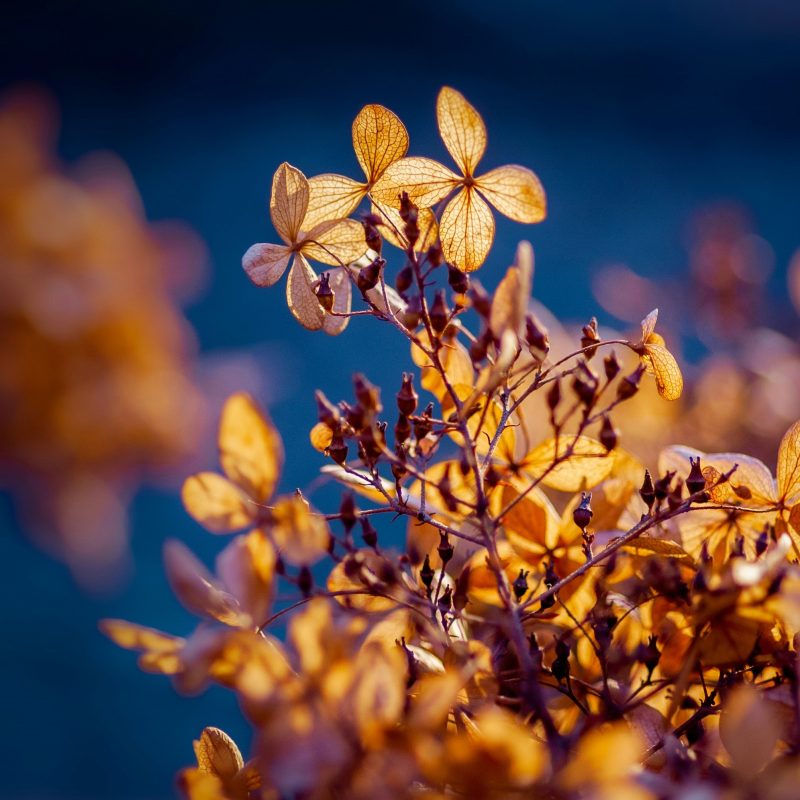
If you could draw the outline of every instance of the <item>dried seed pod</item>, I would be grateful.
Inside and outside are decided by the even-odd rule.
[[[317,404],[318,418],[319,422],[323,423],[332,430],[337,429],[340,424],[340,415],[339,411],[327,398],[319,389],[315,393],[315,399]]]
[[[329,279],[329,273],[326,272],[321,275],[315,291],[316,296],[321,307],[327,312],[331,312],[334,304],[334,294],[330,286]]]
[[[417,407],[419,397],[414,388],[413,383],[413,374],[404,372],[402,378],[402,384],[400,389],[396,395],[397,406],[401,413],[407,416],[413,415]]]
[[[404,414],[400,413],[394,428],[394,433],[396,444],[404,444],[411,434],[411,426],[408,417]]]
[[[427,251],[427,259],[429,264],[433,268],[440,266],[443,261],[441,247],[437,244],[432,244]]]
[[[478,281],[472,281],[469,291],[469,296],[473,307],[478,314],[484,319],[488,319],[491,313],[491,307],[492,301],[490,296]]]
[[[356,373],[353,377],[354,393],[357,400],[368,412],[379,413],[382,409],[380,397],[380,388],[371,383],[362,373]]]
[[[430,590],[435,574],[430,564],[430,560],[428,555],[426,555],[424,561],[424,562],[419,574],[422,582],[425,587]]]
[[[433,426],[431,420],[434,408],[432,401],[425,409],[422,415],[417,417],[414,421],[413,427],[415,436],[418,441],[424,438],[431,431]]]
[[[583,491],[580,504],[573,510],[573,519],[577,527],[578,527],[584,532],[591,521],[593,514],[590,503],[592,494]]]
[[[368,547],[376,548],[378,538],[377,531],[367,516],[362,516],[360,519],[360,523],[362,530],[362,536],[363,540]]]
[[[309,597],[313,588],[313,577],[311,571],[306,565],[300,568],[297,579],[297,585],[302,594],[305,598]]]
[[[363,221],[365,236],[365,243],[370,249],[380,254],[382,249],[382,238],[378,228],[378,224],[374,220],[374,215],[367,215]]]
[[[414,280],[414,274],[410,264],[406,264],[397,274],[395,280],[395,287],[400,294],[404,295],[413,284]]]
[[[606,379],[610,382],[619,374],[621,367],[616,357],[616,353],[612,351],[609,355],[606,356],[603,362]]]
[[[452,266],[448,264],[448,282],[453,291],[459,294],[464,294],[469,290],[470,284],[469,276]]]
[[[521,568],[519,574],[513,583],[512,586],[515,598],[519,602],[528,590],[528,584],[527,577],[529,572]]]
[[[584,348],[585,359],[589,360],[594,356],[597,350],[597,345],[601,340],[598,333],[597,322],[596,318],[592,317],[589,323],[582,328],[581,347]]]
[[[445,565],[452,559],[454,552],[454,548],[447,534],[440,531],[440,541],[437,550],[438,553],[443,565]]]
[[[548,391],[546,399],[548,407],[552,411],[554,411],[560,402],[561,398],[561,392],[560,379],[553,382],[551,389]]]
[[[348,491],[343,494],[340,504],[339,513],[341,522],[347,533],[351,531],[357,519],[357,509],[354,496],[352,492]]]
[[[340,465],[344,464],[346,460],[348,452],[348,447],[340,433],[335,433],[327,449],[327,453],[333,461]]]
[[[444,290],[439,290],[436,294],[432,305],[429,311],[429,315],[431,326],[434,331],[441,334],[447,326],[450,316],[450,312],[447,304]]]
[[[606,450],[610,452],[616,448],[618,441],[618,431],[617,431],[608,415],[604,415],[603,422],[599,436],[599,440]]]
[[[528,346],[529,352],[536,360],[543,361],[546,357],[550,348],[549,336],[546,328],[536,317],[533,313],[529,312],[525,318],[525,341]]]
[[[617,389],[617,397],[621,400],[626,400],[634,396],[638,391],[641,378],[645,371],[643,366],[640,364],[634,372],[624,377],[619,383]]]
[[[691,470],[686,480],[686,485],[690,494],[693,495],[704,490],[706,486],[706,480],[702,472],[700,458],[699,456],[695,459],[690,457]]]
[[[645,470],[645,473],[642,486],[639,491],[640,496],[646,505],[649,511],[651,511],[653,507],[656,498],[654,485],[649,470]]]
[[[405,328],[412,332],[419,326],[422,312],[422,305],[421,298],[417,295],[412,295],[407,301],[405,309],[398,314],[398,318]]]

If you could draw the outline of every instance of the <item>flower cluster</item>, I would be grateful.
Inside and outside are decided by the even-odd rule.
[[[191,800],[266,798],[553,798],[795,797],[799,767],[798,638],[800,626],[800,422],[789,428],[778,447],[776,473],[756,458],[738,453],[707,453],[685,446],[630,450],[618,421],[650,385],[659,404],[680,399],[684,378],[651,313],[629,335],[603,336],[594,318],[573,333],[567,352],[553,354],[549,326],[530,308],[534,249],[525,242],[491,294],[469,275],[485,261],[494,234],[489,204],[514,219],[532,223],[544,217],[544,193],[532,172],[518,166],[474,176],[487,139],[479,114],[453,89],[443,89],[436,104],[440,133],[461,174],[425,158],[405,157],[409,140],[399,119],[380,106],[366,106],[352,126],[364,182],[329,174],[309,179],[285,163],[275,175],[270,212],[283,245],[257,244],[246,253],[244,267],[256,284],[273,285],[292,260],[287,291],[291,311],[304,326],[336,334],[352,316],[371,317],[407,340],[415,370],[401,373],[391,400],[363,375],[354,375],[352,396],[337,403],[317,392],[318,419],[309,432],[326,476],[344,486],[338,509],[322,514],[300,494],[276,495],[284,454],[279,434],[251,396],[237,393],[225,403],[219,426],[220,469],[189,477],[181,494],[188,513],[212,533],[229,537],[212,574],[182,543],[166,543],[167,575],[180,601],[203,621],[187,639],[116,619],[102,624],[115,643],[139,652],[142,669],[172,676],[179,689],[192,693],[213,682],[234,690],[255,735],[249,761],[222,730],[207,727],[195,743],[196,764],[180,773],[180,786]],[[384,242],[402,253],[391,286]],[[359,224],[348,217],[366,199],[371,204]],[[391,527],[400,520],[406,528],[402,547]],[[334,267],[317,277],[309,259]]]
[[[126,549],[123,500],[145,471],[170,463],[191,451],[201,401],[190,376],[194,340],[175,302],[168,276],[175,260],[192,262],[198,249],[192,237],[176,228],[160,232],[145,221],[132,182],[122,166],[107,156],[88,158],[69,173],[54,157],[52,107],[37,95],[19,94],[0,107],[0,332],[3,343],[0,366],[0,482],[15,493],[32,529],[41,532],[43,545],[69,563],[80,578],[90,582],[110,576]]]

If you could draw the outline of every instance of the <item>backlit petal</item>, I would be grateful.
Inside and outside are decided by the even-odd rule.
[[[323,174],[308,179],[310,193],[308,207],[303,224],[303,230],[309,230],[321,222],[346,218],[355,210],[366,193],[366,185],[342,175],[332,174]]]
[[[478,188],[488,202],[501,213],[515,221],[523,223],[534,223],[542,221],[546,216],[546,199],[544,190],[537,176],[529,169],[515,165],[509,165],[489,171],[476,180]]]
[[[404,225],[399,213],[396,209],[386,204],[374,203],[371,210],[385,222],[380,228],[380,232],[383,238],[395,247],[405,250],[407,246],[403,233]],[[435,215],[431,209],[423,207],[418,210],[418,226],[420,235],[413,248],[417,252],[424,252],[438,240],[438,224]]]
[[[409,157],[395,162],[388,167],[370,193],[373,200],[399,208],[401,193],[406,192],[411,200],[420,207],[431,207],[451,193],[460,182],[459,176],[443,165],[432,159],[420,157]]]
[[[405,156],[408,149],[409,139],[405,126],[395,114],[381,105],[371,104],[362,108],[353,123],[352,130],[353,145],[356,155],[369,183],[376,181],[390,164]]]
[[[463,189],[447,206],[441,215],[440,224],[440,238],[443,255],[446,261],[465,272],[477,270],[484,262],[493,243],[495,223],[490,208],[478,194],[470,189]]]
[[[309,188],[307,179],[302,172],[284,161],[274,174],[270,204],[270,213],[274,227],[283,240],[288,244],[295,242],[298,234],[302,227],[309,203]]]
[[[340,268],[330,273],[329,284],[334,293],[333,311],[341,314],[350,312],[352,300],[352,286],[351,281],[346,271]],[[325,317],[323,328],[324,332],[330,335],[338,335],[346,328],[349,322],[349,317],[334,316],[328,313]]]
[[[363,225],[358,221],[351,219],[340,219],[320,223],[304,235],[304,241],[302,245],[302,252],[305,257],[318,262],[335,266],[351,263],[364,255],[367,249]]]
[[[442,87],[437,99],[437,121],[442,140],[464,175],[472,175],[485,150],[487,141],[486,127],[479,113],[459,92],[449,87]]]
[[[242,261],[243,268],[252,282],[258,286],[265,287],[271,286],[281,278],[287,267],[291,253],[286,246],[266,243],[259,243],[251,246],[244,255]]]
[[[231,533],[246,527],[252,522],[253,514],[255,510],[242,490],[230,480],[214,472],[202,472],[188,478],[183,485],[181,495],[185,509],[194,519],[212,533]]]
[[[325,317],[325,313],[317,298],[314,290],[318,279],[316,275],[302,254],[297,254],[290,270],[287,286],[287,302],[291,312],[301,325],[310,330],[318,330],[322,328]]]

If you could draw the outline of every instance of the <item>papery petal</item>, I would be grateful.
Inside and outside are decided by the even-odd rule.
[[[464,188],[448,203],[441,216],[440,223],[440,238],[443,255],[446,261],[464,272],[476,271],[484,262],[493,243],[495,224],[490,208],[480,196],[469,188]]]
[[[316,561],[327,553],[330,536],[328,525],[324,517],[313,512],[305,499],[298,495],[281,498],[276,504],[273,511],[273,523],[271,532],[283,556],[291,563],[297,565],[306,565]]]
[[[181,496],[184,507],[190,516],[212,533],[232,533],[251,524],[255,511],[244,492],[234,483],[221,475],[213,472],[202,472],[187,478],[182,487]]]
[[[363,225],[358,221],[351,219],[341,219],[322,222],[303,235],[302,253],[307,259],[334,266],[351,263],[364,255],[367,250]]]
[[[373,203],[372,211],[383,220],[380,230],[381,236],[392,245],[403,250],[407,250],[407,244],[403,234],[404,224],[398,210],[384,203]],[[430,208],[421,207],[418,211],[418,218],[417,222],[420,234],[414,246],[415,252],[424,252],[438,241],[438,223],[435,215]]]
[[[782,439],[779,447],[777,465],[777,476],[778,494],[780,498],[786,501],[794,500],[800,492],[800,422],[796,422],[786,433]]]
[[[201,773],[213,774],[225,781],[231,781],[242,767],[244,763],[240,750],[231,737],[218,728],[206,727],[203,731],[200,739],[193,742],[194,749],[198,764],[198,768]]]
[[[544,190],[537,176],[529,169],[516,165],[508,165],[489,171],[476,180],[477,187],[487,201],[501,213],[513,220],[522,223],[538,223],[546,217],[546,199]]]
[[[263,503],[272,496],[283,465],[283,446],[280,436],[266,413],[249,394],[241,392],[228,397],[224,405],[221,416],[218,437],[218,444],[221,465],[226,475],[258,502]]]
[[[176,540],[168,540],[164,547],[165,566],[169,583],[178,600],[191,612],[211,618],[236,628],[242,620],[237,601],[234,597],[223,590],[219,583],[212,578],[204,566],[185,545]]]
[[[333,310],[339,314],[346,314],[351,311],[352,299],[352,286],[351,281],[345,269],[340,268],[331,272],[329,278],[329,284],[334,294]],[[345,316],[335,316],[326,312],[323,324],[324,333],[334,336],[342,333],[349,323],[350,318]]]
[[[395,162],[389,166],[369,193],[375,201],[399,208],[401,193],[406,192],[411,200],[420,207],[431,207],[452,192],[461,181],[461,178],[445,166],[434,160],[422,157],[408,157]]]
[[[316,296],[315,289],[318,279],[316,275],[302,254],[297,254],[290,270],[287,286],[287,302],[291,312],[301,325],[310,330],[320,330],[324,323],[325,313]]]
[[[683,392],[683,379],[681,371],[675,358],[667,348],[658,344],[646,344],[645,353],[642,357],[650,366],[654,374],[659,395],[666,400],[678,400]]]
[[[301,171],[284,161],[274,174],[270,204],[270,213],[274,227],[283,240],[288,244],[294,243],[302,227],[309,203],[309,188],[307,179]]]
[[[267,287],[274,285],[284,274],[292,252],[285,246],[266,243],[259,243],[251,246],[244,255],[242,261],[243,268],[252,282],[258,286]]]
[[[486,127],[480,115],[472,105],[468,103],[461,93],[449,87],[442,87],[437,99],[437,121],[442,140],[464,175],[472,175],[485,150],[487,141]]]
[[[366,194],[367,188],[365,184],[338,174],[322,174],[309,179],[310,198],[303,225],[303,230],[309,230],[321,222],[346,218],[353,212]]]
[[[356,156],[370,184],[377,180],[390,164],[405,156],[408,149],[409,139],[405,126],[395,114],[381,105],[371,104],[361,109],[352,126],[352,138]]]
[[[518,247],[515,262],[507,271],[497,288],[492,301],[489,325],[496,338],[500,338],[505,330],[510,330],[517,335],[522,334],[532,286],[533,268],[534,259],[532,246],[527,242],[521,242]]]

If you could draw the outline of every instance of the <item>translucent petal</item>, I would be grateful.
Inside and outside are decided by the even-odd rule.
[[[460,177],[443,165],[431,159],[422,157],[411,157],[401,159],[389,166],[370,192],[372,200],[399,208],[401,193],[406,192],[411,200],[420,207],[431,207],[451,193],[461,181]]]
[[[371,104],[361,109],[352,126],[352,138],[356,156],[370,184],[374,183],[383,173],[390,164],[405,156],[408,149],[409,139],[405,126],[395,114],[381,105]]]
[[[315,295],[315,288],[318,278],[302,254],[297,254],[290,270],[287,286],[287,303],[292,314],[304,327],[310,330],[318,330],[322,328],[326,314]]]
[[[245,763],[238,747],[228,735],[218,728],[206,727],[201,734],[200,740],[196,740],[193,744],[200,772],[212,774],[226,781],[232,780]]]
[[[562,491],[575,492],[595,486],[608,476],[614,465],[613,452],[609,454],[600,443],[586,436],[562,435],[558,440],[550,439],[537,446],[524,458],[523,469],[535,478],[540,478],[543,485]],[[549,469],[556,459],[560,460],[556,466]]]
[[[796,422],[786,433],[781,441],[778,452],[777,471],[778,494],[781,499],[785,501],[795,500],[800,492],[800,422]]]
[[[363,225],[358,221],[351,219],[325,221],[319,224],[305,234],[302,246],[302,253],[307,259],[334,266],[351,263],[364,255],[367,250]]]
[[[546,217],[546,199],[544,190],[537,176],[529,169],[515,165],[510,165],[491,170],[476,180],[476,186],[488,202],[504,215],[515,221],[523,223],[538,223]]]
[[[288,244],[294,243],[302,227],[309,203],[309,188],[307,179],[302,172],[284,161],[274,175],[270,205],[270,213],[274,227],[283,240]]]
[[[472,175],[485,150],[487,142],[486,127],[479,113],[459,92],[449,87],[442,87],[437,99],[437,119],[440,135],[447,149],[464,175]]]
[[[384,240],[401,249],[406,250],[407,244],[403,233],[404,225],[398,210],[384,203],[372,203],[372,212],[384,219],[384,224],[380,228],[380,232]],[[418,211],[418,218],[417,222],[420,235],[414,246],[415,252],[424,252],[438,241],[438,223],[435,215],[430,208],[421,207]]]
[[[231,533],[246,527],[251,524],[256,510],[249,501],[247,497],[238,486],[223,476],[213,472],[202,472],[190,477],[184,482],[181,494],[183,505],[190,516],[212,533]]]
[[[221,416],[218,437],[218,444],[221,465],[226,475],[259,503],[265,502],[272,496],[283,465],[283,446],[279,435],[268,416],[248,393],[236,393],[226,400]]]
[[[342,314],[350,312],[352,303],[352,286],[351,281],[346,271],[340,268],[330,273],[329,284],[334,294],[333,311]],[[323,324],[324,333],[334,336],[340,334],[348,325],[350,318],[345,316],[333,316],[327,312]]]
[[[464,272],[476,271],[484,262],[493,243],[495,223],[490,208],[477,192],[465,187],[448,204],[441,215],[440,224],[440,236],[442,251],[446,261]]]
[[[164,557],[167,576],[171,587],[179,601],[191,612],[214,619],[230,626],[238,627],[242,619],[236,599],[222,588],[209,574],[205,567],[187,547],[177,540],[168,540],[164,547]]]
[[[319,560],[327,551],[330,535],[326,520],[322,516],[312,512],[307,502],[299,494],[282,498],[276,504],[273,511],[273,523],[271,532],[283,556],[291,563],[297,565],[306,565]]]
[[[355,210],[365,195],[367,190],[366,185],[341,175],[333,174],[322,174],[309,179],[310,196],[307,213],[303,222],[303,230],[309,230],[321,222],[346,218]]]
[[[533,264],[533,251],[529,242],[521,242],[518,247],[515,262],[507,271],[497,288],[491,306],[490,327],[496,338],[500,338],[505,330],[510,330],[517,334],[522,333],[532,286]]]
[[[285,271],[291,255],[290,250],[285,246],[266,243],[259,243],[251,246],[244,255],[242,261],[243,268],[252,282],[258,286],[265,287],[272,286],[281,278]]]
[[[658,308],[655,308],[641,321],[642,343],[646,343],[654,332],[657,322],[659,312]]]
[[[502,522],[506,537],[516,553],[527,562],[535,565],[558,544],[558,534],[560,523],[560,518],[547,497],[537,489],[533,489],[504,516]],[[513,485],[508,485],[503,488],[502,497],[503,508],[519,496],[520,492]]]
[[[648,360],[653,371],[659,395],[666,400],[678,400],[683,393],[683,379],[681,371],[674,357],[666,347],[656,344],[647,344],[645,350],[644,361]]]

